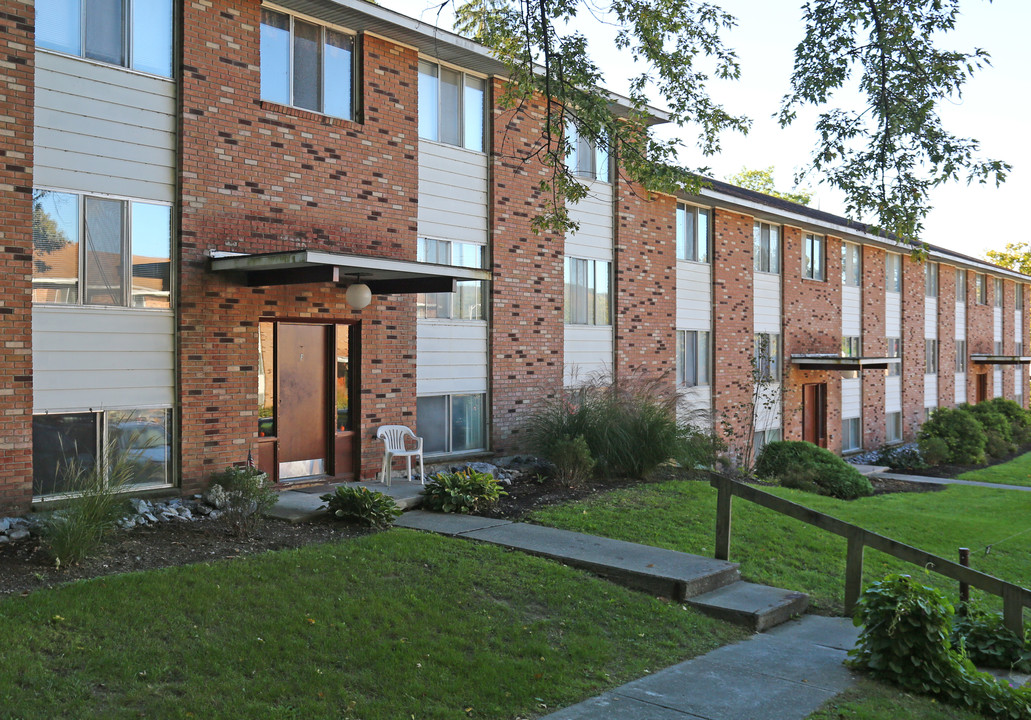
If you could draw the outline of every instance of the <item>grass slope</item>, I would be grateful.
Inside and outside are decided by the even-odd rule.
[[[548,561],[483,545],[397,529],[355,540],[202,565],[102,578],[0,601],[0,645],[4,657],[0,674],[0,718],[102,717],[107,718],[361,718],[367,720],[530,717],[575,702],[630,679],[743,637],[744,632],[676,605],[626,590]]]
[[[1006,463],[964,473],[960,475],[958,479],[994,483],[1027,486],[1031,486],[1031,453],[1025,453]]]
[[[807,720],[913,720],[984,720],[984,716],[966,709],[941,703],[931,698],[911,695],[895,688],[863,678],[851,689],[827,702],[820,710],[808,716]]]
[[[959,547],[970,547],[972,567],[1025,586],[1031,585],[1031,493],[973,487],[952,486],[937,493],[900,493],[846,501],[780,488],[773,492],[788,499],[950,559],[955,558]],[[713,552],[716,493],[706,482],[672,481],[618,490],[580,502],[543,509],[533,514],[534,521],[562,528],[710,556]],[[742,575],[748,580],[809,593],[814,611],[826,614],[842,614],[846,540],[739,499],[734,499],[731,559],[741,564]],[[867,583],[897,569],[915,575],[922,570],[867,548],[863,578]],[[925,579],[956,597],[956,585],[931,573]],[[989,555],[983,553],[987,545],[994,544]]]

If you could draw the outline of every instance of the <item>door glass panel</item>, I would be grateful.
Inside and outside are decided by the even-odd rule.
[[[258,374],[258,431],[259,437],[276,437],[276,430],[274,412],[275,385],[274,324],[269,322],[259,323]]]
[[[33,302],[60,303],[78,303],[79,250],[79,197],[73,194],[36,190],[34,194],[33,211]]]
[[[118,65],[125,65],[124,8],[124,0],[86,0],[85,25],[85,57]]]
[[[456,395],[452,397],[452,452],[459,452],[484,448],[483,410],[484,395],[480,394],[473,395]]]
[[[92,413],[38,415],[33,417],[33,493],[36,497],[69,491],[74,485],[70,474],[78,470],[89,471],[97,462],[97,415]]]
[[[349,326],[341,325],[336,328],[336,362],[335,379],[336,415],[335,426],[337,431],[353,431],[350,403],[350,387]]]
[[[112,481],[126,481],[132,484],[169,484],[170,438],[170,409],[155,409],[153,410],[111,411],[107,412],[109,446],[111,451],[109,468],[113,471],[122,459],[126,465],[126,478],[111,477]]]
[[[86,219],[86,294],[84,300],[85,304],[102,305],[125,305],[123,269],[124,219],[123,202],[87,197],[85,201]]]
[[[447,436],[448,432],[447,411],[447,396],[436,396],[434,397],[417,397],[417,434],[424,439],[424,452],[428,454],[447,452]]]

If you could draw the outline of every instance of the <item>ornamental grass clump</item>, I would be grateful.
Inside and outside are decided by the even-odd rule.
[[[764,445],[755,463],[754,471],[757,477],[777,480],[782,486],[844,499],[852,499],[871,495],[873,491],[870,481],[853,466],[829,451],[807,442],[797,441],[776,441]]]
[[[340,486],[334,492],[321,495],[320,499],[327,503],[329,512],[337,518],[372,527],[384,528],[390,526],[403,512],[393,499],[382,492],[371,491],[364,487]]]

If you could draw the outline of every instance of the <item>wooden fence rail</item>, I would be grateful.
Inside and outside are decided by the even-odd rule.
[[[763,491],[755,487],[713,474],[709,483],[718,490],[717,505],[715,558],[728,561],[730,552],[732,497],[736,496],[845,538],[847,542],[845,581],[845,610],[850,616],[853,612],[861,591],[864,548],[869,547],[975,587],[1002,598],[1005,626],[1023,636],[1023,609],[1031,606],[1031,591],[1022,587],[929,553]]]

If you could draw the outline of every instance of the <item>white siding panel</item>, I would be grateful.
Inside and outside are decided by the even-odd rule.
[[[901,337],[901,293],[886,292],[885,303],[886,325],[886,336],[891,337]]]
[[[938,379],[936,374],[924,374],[924,407],[937,407],[938,403]]]
[[[570,387],[582,383],[594,375],[611,373],[613,357],[613,335],[611,326],[565,325],[564,340],[564,385]]]
[[[683,421],[699,429],[706,431],[712,430],[712,413],[711,390],[710,386],[698,386],[694,387],[679,387],[681,398],[679,408],[679,415]]]
[[[676,327],[680,329],[711,330],[712,293],[711,265],[702,263],[679,261],[677,265],[677,313]]]
[[[760,391],[755,410],[755,431],[782,427],[782,410],[781,387],[779,383],[763,387]]]
[[[434,395],[456,393],[482,393],[487,391],[487,374],[488,358],[486,321],[455,321],[421,320],[417,323],[417,395]]]
[[[171,313],[122,309],[37,307],[32,310],[33,339],[34,412],[139,407],[151,405],[172,405],[174,400],[174,319]]]
[[[861,336],[862,332],[861,320],[862,312],[862,294],[860,288],[846,286],[842,288],[842,336]]]
[[[611,184],[592,180],[584,180],[589,189],[587,197],[569,208],[570,219],[580,224],[576,233],[568,233],[565,242],[565,253],[570,256],[600,260],[611,261],[613,257],[613,197]]]
[[[955,376],[955,402],[957,405],[967,402],[966,383],[966,373],[957,373]]]
[[[858,418],[862,416],[862,387],[860,378],[843,378],[841,381],[841,415],[842,419]]]
[[[993,397],[1002,397],[1003,393],[1002,382],[1003,376],[1003,372],[1000,368],[993,370]]]
[[[930,339],[937,339],[937,298],[931,298],[925,297],[924,302],[924,337]]]
[[[956,303],[955,324],[955,339],[960,340],[966,340],[966,303]]]
[[[754,332],[781,333],[781,306],[780,275],[768,273],[754,273]]]
[[[901,395],[901,376],[890,376],[885,378],[885,410],[887,413],[896,412],[900,412],[902,408]]]
[[[1003,328],[1002,308],[994,307],[993,310],[993,341],[998,342],[1003,340],[1003,333],[1002,326]]]
[[[169,81],[140,75],[117,68],[44,52],[36,52],[35,185],[88,192],[100,192],[161,201],[174,201],[176,113],[175,83]]]
[[[435,142],[419,140],[419,188],[418,231],[420,236],[486,244],[487,240],[487,158],[485,154]]]

